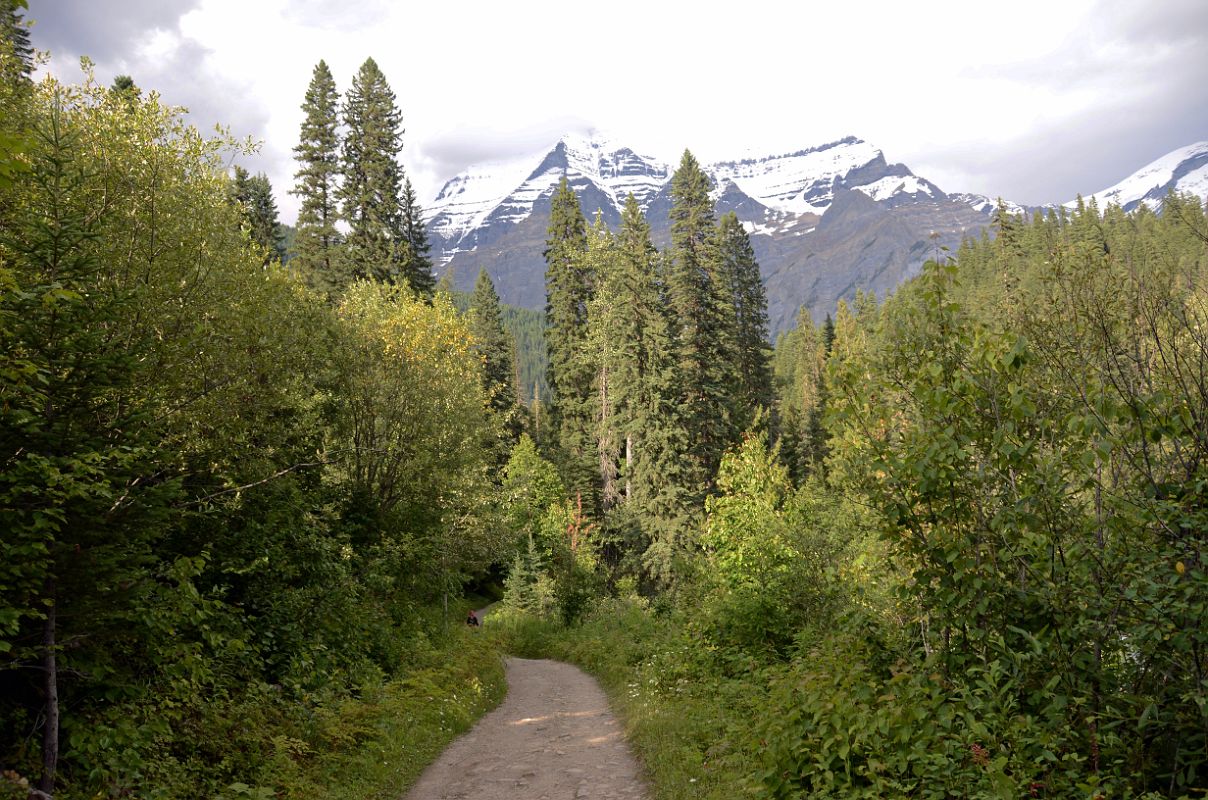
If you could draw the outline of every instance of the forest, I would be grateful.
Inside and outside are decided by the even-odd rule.
[[[103,86],[85,61],[79,84],[34,75],[22,2],[6,2],[0,20],[0,798],[396,798],[443,746],[502,697],[501,653],[568,659],[601,678],[660,798],[1197,798],[1208,790],[1208,225],[1202,197],[1169,195],[1159,211],[1087,205],[1023,219],[1000,204],[988,232],[938,256],[887,299],[863,294],[769,342],[764,288],[747,232],[734,214],[715,216],[708,177],[687,150],[672,180],[671,243],[660,252],[632,196],[615,231],[583,207],[565,180],[551,199],[544,315],[503,307],[485,271],[469,296],[436,281],[416,192],[401,166],[401,112],[385,74],[367,58],[342,96],[325,61],[314,66],[296,150],[299,215],[286,240],[268,179],[231,166],[255,145],[226,134],[202,135],[172,106],[125,75]],[[464,610],[495,602],[483,631],[464,630]]]

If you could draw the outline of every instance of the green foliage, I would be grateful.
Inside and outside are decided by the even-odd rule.
[[[1005,737],[1006,775],[1050,785],[1053,796],[1067,796],[1084,783],[1127,797],[1153,790],[1174,797],[1203,780],[1204,691],[1200,618],[1205,614],[1202,571],[1202,428],[1197,421],[1205,414],[1203,325],[1206,253],[1203,210],[1198,203],[1171,197],[1163,215],[1083,208],[1071,216],[1023,222],[1002,217],[1000,240],[962,246],[956,265],[933,265],[877,312],[837,321],[831,386],[835,476],[878,508],[894,560],[911,573],[902,593],[926,665],[912,670],[939,672],[965,703],[979,702],[978,684],[992,677],[1000,721],[989,727]],[[1035,721],[1031,731],[1008,724],[1017,715]]]
[[[840,550],[835,533],[825,528],[827,520],[806,500],[806,490],[796,497],[786,469],[779,462],[775,450],[768,447],[766,432],[751,432],[740,447],[724,456],[717,479],[719,494],[707,499],[705,530],[701,541],[707,553],[700,624],[708,638],[717,644],[784,655],[805,629],[823,630],[834,612],[836,588],[828,569],[839,563]]]
[[[53,706],[45,686],[57,688],[62,723],[56,796],[267,797],[285,785],[276,767],[303,759],[307,720],[356,693],[366,693],[424,664],[441,623],[427,608],[460,588],[466,576],[506,557],[511,543],[500,534],[490,464],[479,443],[497,435],[468,328],[447,300],[423,303],[401,288],[354,284],[336,310],[275,264],[240,230],[241,210],[229,203],[227,170],[233,141],[205,139],[154,98],[100,88],[91,78],[79,88],[47,80],[30,90],[24,111],[21,168],[0,186],[0,517],[0,760],[28,776],[40,768],[37,735]],[[42,671],[52,653],[60,671]]]
[[[539,455],[532,438],[523,433],[512,452],[504,471],[502,490],[504,513],[510,530],[516,533],[519,540],[536,537],[540,542],[545,531],[544,521],[550,508],[560,506],[566,497],[564,485],[554,465]],[[542,548],[548,553],[553,549],[547,545]]]

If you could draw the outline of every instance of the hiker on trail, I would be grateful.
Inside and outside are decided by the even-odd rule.
[[[468,615],[466,622],[467,625],[473,627],[478,627],[480,623],[475,611],[472,609],[470,609]]]

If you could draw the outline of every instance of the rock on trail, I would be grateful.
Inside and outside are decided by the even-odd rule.
[[[553,661],[510,658],[505,661],[509,691],[503,704],[482,718],[472,730],[452,744],[424,773],[405,800],[647,800],[648,796],[639,767],[623,738],[621,726],[609,709],[606,696],[592,678],[573,666]]]

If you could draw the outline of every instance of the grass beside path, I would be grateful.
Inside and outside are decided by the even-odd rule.
[[[292,800],[386,800],[397,800],[449,743],[472,726],[482,714],[498,705],[506,694],[506,683],[497,641],[477,631],[462,628],[449,638],[439,665],[414,671],[404,678],[317,712],[306,742],[286,739],[278,742],[277,786],[281,787],[276,797]]]

